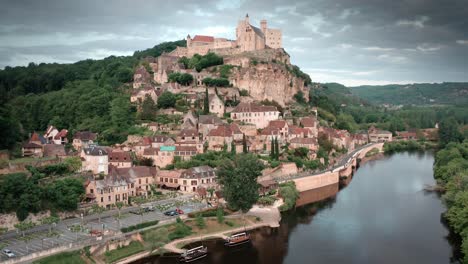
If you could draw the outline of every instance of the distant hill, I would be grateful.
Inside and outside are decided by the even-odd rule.
[[[324,96],[328,97],[330,100],[339,105],[355,105],[366,104],[365,100],[363,100],[356,95],[353,94],[351,89],[341,84],[337,83],[324,83],[322,84],[318,84],[311,90],[315,95]]]
[[[353,87],[349,87],[353,94],[371,103],[376,104],[410,105],[464,105],[468,104],[468,83],[458,83],[449,82],[445,83],[426,83],[402,85],[393,85],[373,86],[369,85]]]

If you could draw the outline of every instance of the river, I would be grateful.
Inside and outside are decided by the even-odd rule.
[[[315,199],[322,196],[326,192],[333,196],[325,201],[305,205],[283,215],[280,227],[275,229],[263,228],[252,232],[252,244],[233,249],[226,249],[219,240],[204,241],[210,252],[208,257],[195,263],[233,263],[237,264],[258,263],[284,263],[288,264],[305,263],[435,263],[452,263],[454,251],[450,243],[449,232],[441,220],[441,214],[446,210],[437,194],[423,191],[425,186],[435,184],[432,171],[433,153],[409,153],[405,152],[391,155],[379,160],[367,162],[358,169],[349,185],[337,192],[336,186],[314,193],[303,194],[302,201],[308,197]],[[176,259],[171,255],[163,257],[153,257],[141,260],[135,263],[177,263]]]

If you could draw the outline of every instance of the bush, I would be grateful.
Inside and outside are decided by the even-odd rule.
[[[199,228],[202,229],[206,227],[206,224],[204,218],[200,215],[202,214],[198,214],[196,218],[196,223]]]
[[[263,205],[273,205],[274,203],[277,199],[275,197],[271,196],[263,196],[265,197],[260,197],[257,202],[258,204]]]
[[[6,168],[8,165],[8,161],[5,159],[0,159],[0,169]]]
[[[179,217],[176,220],[176,226],[175,230],[168,235],[169,240],[174,240],[188,236],[192,234],[192,228],[184,223],[182,221]]]
[[[235,226],[234,225],[234,223],[230,221],[225,221],[225,224],[231,227]]]
[[[222,65],[220,68],[220,77],[223,78],[228,78],[231,72],[231,69],[235,66],[231,65],[225,64],[227,65]]]
[[[239,91],[240,96],[249,96],[249,92],[247,90],[243,89]]]
[[[211,208],[198,212],[193,212],[186,214],[191,218],[195,218],[199,215],[201,215],[203,217],[212,217],[217,216],[218,210],[222,210],[224,215],[228,215],[230,213],[225,210],[220,208]]]
[[[186,86],[192,83],[194,79],[192,75],[187,73],[186,73],[175,72],[168,75],[168,81],[171,82],[176,82],[182,85]]]
[[[230,86],[230,83],[228,79],[224,78],[213,78],[207,77],[202,80],[203,84],[204,84],[209,87],[226,87]]]
[[[291,182],[287,182],[280,185],[279,192],[280,196],[284,199],[284,204],[279,207],[280,211],[286,211],[291,209],[295,207],[296,201],[299,197],[299,193],[296,188],[294,181],[289,181]]]
[[[165,91],[158,97],[157,102],[159,108],[167,108],[174,107],[176,102],[176,98],[174,94],[168,91]]]
[[[157,225],[160,222],[157,220],[153,220],[155,221],[150,221],[141,223],[134,225],[129,226],[127,227],[121,228],[121,232],[125,233],[140,229],[142,229],[151,226]]]
[[[224,210],[222,208],[218,208],[216,212],[217,220],[219,224],[220,222],[220,224],[224,222]]]

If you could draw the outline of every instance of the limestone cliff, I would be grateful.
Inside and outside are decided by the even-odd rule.
[[[264,63],[250,64],[249,66],[233,69],[230,80],[234,87],[247,90],[252,98],[259,101],[267,99],[268,100],[274,100],[283,106],[289,102],[293,101],[293,96],[299,91],[303,91],[305,95],[304,79],[296,76],[292,71],[286,68],[292,67],[286,64],[271,62],[266,62]]]

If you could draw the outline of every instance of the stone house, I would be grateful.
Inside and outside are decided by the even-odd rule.
[[[300,125],[301,127],[309,129],[314,137],[317,137],[318,135],[318,122],[316,118],[314,117],[305,117],[300,120]]]
[[[199,131],[202,135],[204,139],[205,139],[209,132],[213,129],[222,124],[224,124],[222,120],[216,116],[210,115],[200,115],[198,121],[198,129]]]
[[[73,141],[72,144],[75,149],[79,151],[81,151],[82,148],[87,148],[90,144],[94,144],[96,143],[97,135],[96,133],[93,133],[89,131],[79,131],[78,133],[77,131],[73,137]]]
[[[159,170],[157,174],[156,181],[156,183],[158,187],[164,189],[179,190],[180,188],[180,178],[182,171],[183,170]]]
[[[167,166],[168,165],[173,163],[174,159],[175,146],[162,146],[159,148],[148,148],[144,150],[143,157],[153,159],[154,165],[160,167],[158,168],[163,168]]]
[[[136,155],[140,157],[144,155],[144,151],[147,149],[152,147],[152,142],[150,138],[144,137],[141,141],[133,145],[132,148]]]
[[[109,152],[108,153],[108,161],[109,165],[111,165],[117,168],[128,168],[132,166],[132,159],[130,153],[131,152],[127,152],[119,150],[113,150]]]
[[[22,145],[22,156],[25,157],[42,157],[43,155],[43,148],[42,146],[47,142],[45,138],[37,133],[35,132],[34,131],[28,141]]]
[[[256,129],[262,129],[268,126],[269,122],[275,120],[279,119],[280,112],[273,106],[266,106],[258,105],[254,103],[240,103],[231,113],[231,119],[235,121],[246,123],[253,124],[258,128]]]
[[[140,104],[144,101],[146,96],[149,95],[154,102],[155,104],[157,101],[158,96],[161,94],[161,91],[158,91],[154,88],[150,86],[144,86],[146,87],[142,88],[132,91],[132,93],[130,99],[131,103],[136,103]]]
[[[109,173],[101,180],[88,180],[85,184],[86,197],[88,201],[95,202],[100,206],[108,208],[112,207],[117,202],[123,202],[124,204],[128,204],[128,198],[135,196],[147,196],[151,191],[151,185],[155,184],[156,168],[144,166],[139,166],[127,168],[117,168],[113,166],[110,166]]]
[[[108,151],[104,148],[92,145],[87,148],[83,148],[80,155],[82,162],[82,171],[90,171],[94,174],[98,174],[102,173],[106,175],[108,174],[108,165],[109,167],[108,158]]]
[[[189,160],[198,153],[197,147],[195,146],[189,146],[179,145],[175,147],[174,157],[180,157],[180,159],[184,161]]]
[[[216,114],[219,117],[223,117],[225,110],[224,102],[215,94],[211,94],[208,96],[209,100],[209,109],[210,113]]]
[[[391,142],[392,140],[392,133],[388,131],[380,130],[377,129],[373,126],[371,126],[368,131],[369,141],[372,142]]]
[[[289,141],[294,138],[305,138],[314,137],[310,129],[306,128],[303,128],[292,125],[289,125],[288,130],[288,141]]]
[[[152,139],[151,147],[155,148],[159,148],[162,146],[174,146],[175,144],[175,140],[172,138],[168,136],[164,135],[155,135]]]
[[[136,70],[133,76],[133,88],[136,89],[141,88],[141,87],[151,83],[152,78],[151,75],[146,69],[143,65],[140,65]]]
[[[319,147],[318,143],[317,138],[298,138],[298,137],[290,140],[290,148],[294,149],[304,147],[302,148],[306,148],[309,150],[309,154],[311,152],[317,152]]]
[[[181,184],[180,190],[187,192],[196,192],[200,188],[206,188],[204,189],[213,188],[218,188],[216,177],[216,170],[208,166],[204,165],[205,166],[194,167],[186,170],[182,173],[180,177],[179,184]]]
[[[177,143],[194,142],[199,142],[199,135],[198,130],[194,129],[183,129],[177,136],[176,141]]]
[[[223,124],[218,126],[210,131],[207,136],[208,148],[210,150],[219,151],[223,150],[224,146],[226,145],[228,151],[231,151],[231,145],[234,140],[234,144],[242,144],[243,137],[243,133],[241,132],[239,128],[236,124],[232,123],[233,124]]]
[[[68,143],[67,134],[68,136],[68,130],[64,129],[58,131],[58,129],[53,126],[49,126],[44,135],[44,137],[47,141],[47,143],[52,144],[64,144]]]

